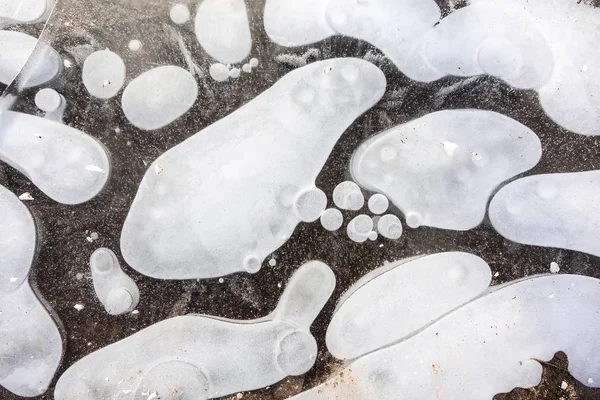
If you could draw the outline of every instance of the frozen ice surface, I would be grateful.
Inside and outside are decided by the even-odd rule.
[[[493,226],[504,237],[515,242],[532,245],[560,248],[579,251],[597,256],[600,256],[600,171],[536,175],[519,179],[505,186],[495,195],[490,204],[489,215]]]
[[[74,364],[59,379],[54,394],[56,400],[73,400],[77,399],[100,400],[110,399],[123,400],[146,399],[152,392],[162,399],[197,400],[219,397],[238,392],[256,389],[274,384],[289,375],[301,375],[311,368],[317,356],[317,344],[310,332],[310,327],[335,288],[335,276],[328,266],[318,261],[311,261],[300,267],[290,280],[275,310],[266,317],[248,321],[231,320],[201,315],[187,315],[164,320],[114,344],[93,353]],[[175,393],[173,387],[179,388]]]
[[[249,54],[252,46],[252,42],[246,6],[244,0],[204,0],[199,4],[195,20],[195,30],[198,41],[204,50],[212,57],[221,63],[228,64],[238,63],[245,59]]]
[[[2,340],[0,348],[0,385],[17,395],[30,397],[43,394],[47,389],[59,365],[62,355],[62,339],[54,321],[40,302],[32,290],[27,279],[33,258],[36,241],[36,235],[34,221],[28,210],[18,198],[4,187],[0,185],[0,264],[2,268],[0,272],[0,329]]]
[[[90,259],[90,264],[95,291],[98,298],[104,306],[107,312],[112,315],[119,315],[133,310],[137,305],[139,301],[139,289],[135,283],[120,267],[117,257],[111,250],[104,248],[98,248],[92,255]]]
[[[361,209],[364,204],[364,197],[359,187],[356,183],[349,181],[340,182],[334,189],[333,194],[333,200],[336,206],[341,209],[355,211]]]
[[[84,62],[82,72],[82,79],[85,86],[89,93],[93,96],[102,99],[108,99],[114,97],[121,89],[125,81],[126,69],[125,65],[120,56],[107,49],[105,50],[97,51],[89,55]]]
[[[314,182],[338,139],[354,119],[374,105],[383,95],[386,85],[385,77],[377,67],[363,60],[351,58],[344,58],[317,62],[290,72],[270,88],[242,107],[163,154],[150,166],[141,183],[124,225],[121,237],[122,254],[129,265],[143,274],[162,279],[184,279],[218,277],[240,271],[258,272],[265,257],[278,248],[289,238],[300,221],[313,219],[313,206],[324,210],[318,196],[303,196],[316,190]],[[305,209],[303,200],[317,200]]]
[[[483,295],[454,311],[401,342],[359,358],[344,369],[344,380],[334,379],[292,398],[297,399],[394,399],[400,396],[406,399],[436,399],[442,394],[446,399],[490,399],[498,393],[509,392],[515,387],[530,388],[540,383],[543,367],[533,359],[550,360],[557,351],[564,351],[569,359],[568,370],[576,379],[595,387],[600,386],[600,351],[597,336],[600,325],[600,281],[594,278],[574,275],[550,275],[528,278],[491,289]],[[409,320],[397,314],[389,317],[398,325]],[[377,306],[379,298],[370,306]]]
[[[351,172],[354,180],[367,189],[385,194],[404,214],[410,227],[429,226],[446,229],[467,230],[476,227],[484,218],[488,199],[494,189],[504,181],[529,169],[536,165],[541,156],[541,144],[535,133],[515,120],[494,112],[481,110],[445,110],[429,114],[410,122],[394,127],[367,140],[354,154],[351,163]]]
[[[326,339],[327,347],[331,354],[340,359],[352,359],[394,343],[410,335],[461,305],[475,298],[487,289],[491,281],[491,271],[486,262],[472,254],[460,252],[448,252],[410,258],[387,264],[369,273],[352,286],[339,301],[327,331]]]
[[[30,179],[38,188],[55,201],[66,204],[76,204],[84,202],[94,197],[101,191],[109,177],[110,163],[103,146],[92,137],[74,128],[47,119],[12,111],[4,111],[0,116],[0,159],[18,170]]]
[[[37,39],[27,34],[15,31],[10,31],[2,30],[0,33],[0,82],[6,85],[10,84],[20,73],[19,80],[19,84],[23,87],[31,87],[40,85],[49,81],[55,77],[61,70],[62,61],[57,52],[48,45],[42,44],[36,48]],[[27,67],[22,72],[22,69],[27,63]]]
[[[145,72],[130,82],[124,90],[122,98],[122,105],[123,111],[130,123],[143,130],[153,130],[166,126],[187,112],[196,101],[198,90],[196,81],[190,73],[181,67],[173,66],[160,66]]]

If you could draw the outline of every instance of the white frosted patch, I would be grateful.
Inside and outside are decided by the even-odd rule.
[[[2,332],[2,346],[0,346],[0,384],[16,395],[30,397],[41,395],[46,391],[59,365],[62,354],[62,341],[56,325],[29,285],[27,278],[35,250],[36,236],[34,221],[27,209],[16,196],[2,186],[0,186],[0,272],[0,332]]]
[[[585,172],[535,175],[516,180],[505,186],[495,195],[490,204],[489,215],[493,226],[504,237],[515,242],[539,246],[553,247],[574,250],[600,256],[600,205],[598,201],[600,190],[600,171],[589,171]]]
[[[124,63],[120,56],[107,49],[105,50],[97,51],[89,55],[84,62],[82,72],[82,79],[85,86],[89,93],[93,96],[102,99],[108,99],[114,97],[121,89],[125,81],[126,68]]]
[[[554,274],[559,272],[560,271],[560,267],[559,267],[558,263],[554,262],[551,262],[550,265],[550,272]]]
[[[30,179],[38,188],[55,201],[66,204],[78,204],[93,198],[101,191],[108,179],[110,168],[109,160],[103,146],[92,137],[74,128],[47,119],[12,111],[3,111],[0,115],[0,159],[18,170]],[[103,171],[93,170],[87,166],[96,166]]]
[[[129,42],[128,47],[131,51],[138,51],[142,48],[142,44],[140,40],[134,39]]]
[[[320,221],[323,228],[329,231],[336,231],[342,226],[343,222],[343,217],[342,213],[338,210],[334,208],[331,208],[324,211],[320,218]]]
[[[347,366],[343,372],[344,379],[340,380],[338,371],[332,380],[292,398],[297,399],[397,399],[400,392],[405,399],[434,399],[442,396],[449,399],[490,399],[498,393],[510,392],[514,387],[529,388],[541,383],[542,367],[535,359],[550,360],[557,351],[564,351],[569,359],[568,371],[577,379],[595,387],[600,386],[600,354],[596,335],[600,327],[600,300],[599,281],[595,278],[573,275],[554,275],[529,278],[490,290],[484,295],[433,323],[414,335],[396,344],[362,357]],[[393,315],[390,319],[396,323],[392,330],[409,320]],[[377,299],[370,305],[376,307],[381,299]]]
[[[193,76],[185,69],[175,66],[160,66],[145,72],[130,82],[123,92],[122,101],[123,112],[131,124],[143,130],[151,130],[158,129],[167,125],[174,121],[190,109],[196,100],[198,92],[197,84]],[[151,89],[152,96],[147,95]]]
[[[209,73],[212,79],[219,82],[223,82],[229,79],[230,75],[230,72],[228,67],[224,64],[218,63],[214,63],[216,64],[212,64],[209,68]]]
[[[394,215],[388,214],[383,216],[377,220],[377,231],[384,237],[388,239],[395,240],[400,238],[402,234],[403,230],[401,222],[399,218]]]
[[[98,298],[104,306],[106,311],[112,315],[119,315],[133,310],[137,305],[139,301],[139,289],[133,280],[123,272],[116,256],[111,250],[104,248],[98,248],[92,255],[90,259],[90,265],[95,291]]]
[[[2,0],[0,3],[0,20],[5,19],[19,23],[27,23],[34,22],[42,17],[46,11],[47,7],[47,0]]]
[[[19,32],[2,30],[0,33],[0,82],[6,85],[10,84],[20,73],[19,80],[20,87],[31,87],[40,85],[49,81],[58,75],[61,69],[62,61],[57,52],[48,45],[42,44],[36,48],[37,43],[37,39],[29,35]],[[27,62],[27,68],[23,68]]]
[[[427,226],[457,230],[468,230],[478,225],[484,219],[488,198],[496,187],[504,181],[535,166],[541,155],[541,144],[534,132],[518,122],[495,112],[479,110],[445,110],[429,114],[416,120],[394,127],[367,140],[354,154],[351,163],[351,172],[354,180],[366,189],[384,194],[403,212],[409,227]]]
[[[311,368],[317,358],[317,344],[310,332],[310,327],[335,288],[335,277],[330,268],[319,261],[311,261],[302,266],[291,278],[274,312],[257,320],[239,321],[194,314],[168,319],[153,325],[127,338],[91,354],[74,364],[59,379],[54,394],[56,400],[73,400],[77,399],[102,400],[116,398],[124,400],[145,399],[153,392],[160,399],[200,400],[219,397],[238,392],[256,389],[274,384],[289,375],[301,375]],[[173,386],[178,388],[176,395],[172,393]]]
[[[37,107],[43,111],[48,112],[52,112],[58,110],[61,105],[62,101],[62,97],[56,90],[49,88],[44,88],[37,92],[35,98],[35,103]]]
[[[352,359],[396,342],[408,336],[457,307],[474,298],[486,290],[491,281],[491,270],[485,261],[472,254],[460,252],[449,252],[401,260],[381,267],[369,273],[349,288],[338,304],[327,331],[326,339],[327,347],[331,354],[340,359]]]
[[[174,23],[179,24],[183,24],[190,19],[190,12],[188,7],[184,4],[179,3],[172,6],[170,12],[170,18]]]
[[[316,42],[332,36],[336,33],[329,25],[325,16],[327,1],[321,0],[267,0],[265,5],[264,16],[264,26],[267,34],[272,41],[280,45],[289,47],[300,46]]]
[[[333,193],[333,200],[336,206],[341,209],[354,211],[358,210],[362,208],[364,204],[364,197],[360,188],[356,183],[350,181],[342,182],[335,187]]]
[[[374,214],[382,214],[388,210],[389,204],[389,200],[384,195],[380,194],[374,194],[369,198],[368,203],[368,207],[370,211]]]
[[[247,63],[242,66],[242,71],[246,73],[250,73],[252,70],[252,68],[249,63]],[[211,76],[212,78],[212,75]]]
[[[299,219],[304,222],[312,222],[317,220],[325,210],[327,205],[327,198],[324,192],[317,188],[309,188],[299,192],[294,199],[294,211]]]
[[[234,79],[239,77],[241,73],[240,69],[235,67],[230,70],[229,71],[229,77],[234,78]]]
[[[251,36],[246,6],[244,0],[204,0],[199,4],[195,20],[195,30],[197,39],[204,50],[212,57],[222,63],[231,64],[240,62],[249,55],[252,44]]]
[[[183,279],[217,277],[240,271],[258,271],[265,257],[285,243],[301,220],[296,212],[299,195],[316,186],[314,182],[338,139],[354,119],[378,102],[385,90],[386,82],[384,75],[377,67],[361,59],[344,58],[317,62],[290,72],[263,93],[225,118],[211,125],[159,157],[149,168],[141,184],[123,228],[121,239],[122,254],[129,265],[143,274],[164,279]],[[342,72],[353,67],[357,72],[357,79],[348,79]],[[323,210],[322,203],[308,201],[309,205],[317,204]],[[161,166],[161,173],[155,173],[155,166]],[[326,67],[330,73],[322,73]]]
[[[368,238],[373,228],[373,220],[367,215],[362,214],[357,216],[350,221],[347,226],[347,233],[349,238],[353,241],[359,243],[365,242]]]

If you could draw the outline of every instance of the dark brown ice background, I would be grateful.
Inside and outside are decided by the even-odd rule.
[[[138,284],[141,295],[137,313],[113,317],[106,313],[94,293],[88,261],[93,250],[105,246],[119,253],[120,230],[147,166],[163,152],[245,104],[297,66],[276,56],[291,53],[299,63],[308,49],[318,49],[320,55],[306,58],[307,62],[336,57],[366,57],[384,70],[389,86],[382,101],[356,120],[337,143],[316,183],[328,195],[330,206],[332,190],[339,182],[350,179],[348,167],[351,155],[360,143],[380,131],[440,109],[479,108],[503,113],[531,128],[541,139],[544,153],[538,165],[526,174],[581,171],[600,168],[600,137],[585,137],[562,129],[545,115],[534,91],[515,90],[499,80],[484,75],[467,79],[448,77],[427,85],[410,81],[374,47],[359,40],[337,36],[309,46],[290,49],[277,46],[268,39],[262,25],[263,0],[247,0],[253,39],[252,56],[261,62],[253,72],[224,83],[217,83],[208,76],[208,68],[214,61],[200,48],[193,31],[193,20],[179,27],[167,17],[174,2],[163,0],[60,0],[42,35],[73,67],[64,68],[59,78],[45,86],[55,88],[68,101],[64,122],[97,138],[109,149],[113,173],[105,190],[93,200],[78,206],[61,205],[51,200],[14,169],[0,163],[0,183],[18,195],[29,191],[35,200],[25,203],[36,219],[38,231],[38,250],[30,276],[31,283],[62,323],[66,346],[63,362],[54,380],[78,359],[163,319],[191,312],[236,319],[251,319],[266,315],[275,307],[289,277],[303,262],[319,258],[333,268],[338,282],[335,292],[311,328],[320,350],[316,364],[305,376],[289,378],[266,389],[244,394],[244,399],[281,399],[319,384],[339,369],[339,363],[327,352],[324,341],[326,329],[337,300],[357,279],[387,261],[442,251],[467,251],[482,257],[498,275],[493,285],[530,275],[549,272],[549,263],[556,260],[562,272],[600,277],[600,260],[596,257],[572,251],[514,244],[497,234],[486,219],[479,227],[465,232],[404,226],[405,232],[398,241],[381,239],[360,244],[350,241],[345,232],[345,224],[360,212],[344,212],[344,226],[335,233],[325,231],[319,223],[300,224],[288,242],[272,254],[277,266],[270,267],[267,259],[258,274],[237,273],[220,280],[162,281],[143,276],[121,261],[124,269]],[[120,94],[105,102],[91,97],[81,82],[81,66],[86,53],[107,48],[122,56],[127,67],[127,82],[154,66],[172,64],[188,69],[186,51],[205,76],[198,76],[199,97],[191,110],[167,127],[146,133],[127,123],[120,106]],[[587,388],[568,374],[566,356],[559,354],[545,365],[541,385],[495,396],[497,400],[554,399],[600,400],[600,389]],[[22,91],[13,108],[20,111],[41,115],[34,103],[36,88]],[[38,36],[44,24],[11,27]],[[437,0],[445,13],[466,3]],[[139,52],[130,51],[127,44],[136,38],[144,45]],[[19,399],[0,387],[0,399]],[[37,399],[53,399],[52,388]],[[100,237],[91,243],[86,239],[94,231]],[[197,2],[186,2],[194,15]],[[75,310],[75,304],[85,305],[82,311]],[[564,325],[565,334],[569,334],[569,325]],[[564,380],[568,389],[560,389]]]

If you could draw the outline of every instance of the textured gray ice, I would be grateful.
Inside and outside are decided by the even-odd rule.
[[[121,268],[116,256],[111,250],[104,248],[98,248],[92,255],[90,259],[90,263],[95,291],[98,298],[105,308],[108,313],[112,315],[119,315],[133,310],[137,305],[139,301],[139,289],[135,283]]]
[[[416,120],[394,127],[367,140],[354,154],[351,163],[351,172],[354,180],[366,189],[384,194],[403,212],[410,227],[427,226],[457,230],[468,230],[478,225],[484,218],[488,199],[496,187],[504,181],[529,169],[536,165],[541,155],[541,144],[535,133],[515,120],[494,112],[481,110],[445,110],[429,114]]]
[[[190,73],[181,67],[173,66],[160,66],[145,72],[129,83],[123,93],[122,104],[123,111],[128,120],[135,126],[141,129],[148,130],[158,129],[171,123],[188,111],[196,101],[198,90],[196,81]],[[153,95],[148,95],[150,90]]]
[[[275,310],[266,317],[247,321],[239,321],[200,315],[189,315],[172,318],[153,325],[127,338],[91,354],[71,366],[59,379],[54,394],[56,400],[107,400],[132,400],[158,398],[162,399],[201,400],[264,387],[275,383],[289,375],[301,375],[311,368],[317,358],[317,344],[310,332],[310,326],[336,287],[334,274],[328,266],[318,261],[311,261],[300,267],[290,280]]]
[[[47,389],[59,365],[62,355],[62,339],[54,321],[32,290],[27,279],[33,258],[36,244],[36,233],[33,219],[28,210],[16,196],[0,185],[0,329],[2,341],[0,348],[0,385],[20,396],[32,397],[43,394]]]
[[[569,359],[568,370],[576,379],[595,387],[600,386],[600,350],[597,338],[600,327],[600,281],[594,278],[574,275],[548,275],[528,278],[490,289],[482,296],[448,314],[415,334],[398,343],[364,356],[349,364],[343,371],[343,380],[339,380],[339,373],[330,381],[292,398],[297,399],[434,399],[442,397],[448,399],[490,399],[498,393],[508,392],[516,387],[529,388],[540,383],[543,368],[535,359],[550,360],[557,351],[564,351]],[[396,327],[409,320],[406,314],[401,313],[390,316]],[[376,298],[371,306],[376,307],[381,298]],[[380,331],[374,329],[369,333],[375,337]]]
[[[490,204],[489,215],[494,228],[503,236],[512,241],[532,245],[560,248],[579,251],[600,257],[600,171],[587,171],[583,172],[536,175],[519,179],[505,186],[495,195]]]
[[[327,331],[326,339],[327,347],[331,354],[340,359],[352,359],[396,342],[403,339],[457,307],[476,297],[486,290],[491,281],[491,271],[486,262],[472,254],[460,252],[448,252],[410,258],[387,264],[373,271],[354,284],[339,301]]]
[[[320,196],[309,196],[317,190],[314,182],[337,140],[354,119],[378,102],[385,90],[386,82],[384,75],[377,67],[361,59],[345,58],[317,62],[290,72],[263,93],[225,118],[211,125],[159,157],[149,168],[141,183],[124,225],[121,237],[122,254],[129,265],[143,274],[162,279],[183,279],[217,277],[240,271],[258,272],[266,256],[286,242],[299,222],[318,218],[311,211],[325,208]]]
[[[109,176],[110,165],[108,157],[102,145],[90,136],[74,128],[47,119],[17,112],[5,111],[0,114],[0,159],[18,170],[30,179],[38,188],[55,201],[66,204],[76,204],[84,202],[96,196],[103,188]]]

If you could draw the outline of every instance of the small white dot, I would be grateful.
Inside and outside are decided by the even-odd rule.
[[[141,49],[142,45],[141,41],[134,39],[129,42],[128,46],[131,51],[137,51]]]
[[[175,4],[170,11],[170,17],[172,21],[176,24],[183,24],[189,20],[190,16],[190,12],[188,8],[185,4]]]

